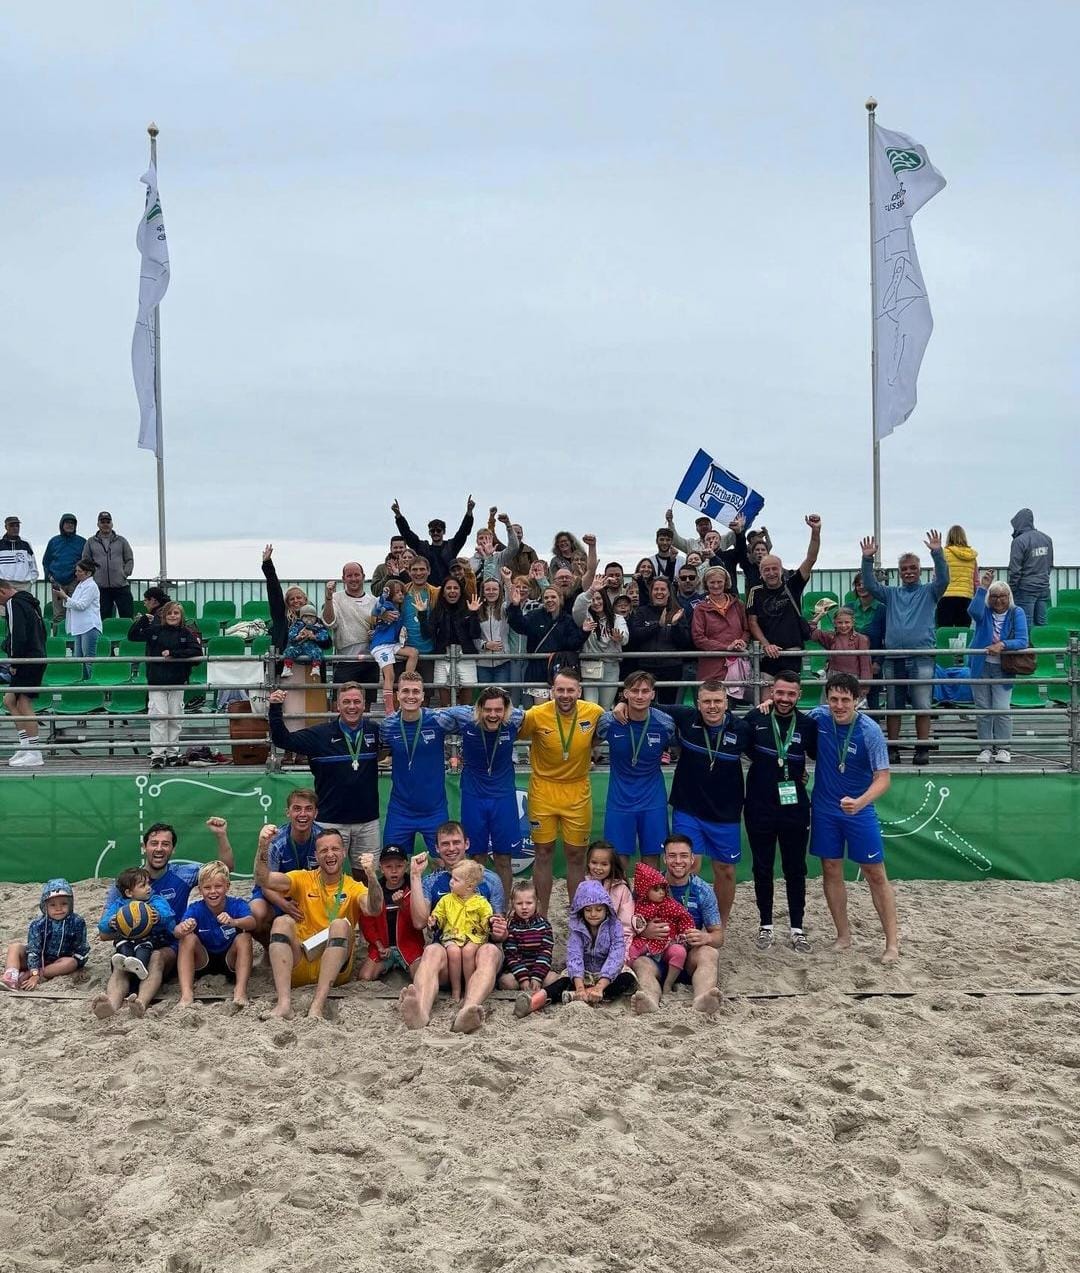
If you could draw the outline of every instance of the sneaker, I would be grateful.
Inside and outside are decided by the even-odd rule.
[[[976,759],[976,763],[981,765],[990,764],[994,758],[994,754],[990,748],[984,748],[978,755]]]
[[[178,755],[168,755],[165,761],[167,767],[180,767],[186,764],[186,761]]]
[[[124,965],[127,971],[135,975],[140,981],[145,980],[148,975],[148,969],[145,963],[141,959],[135,956],[124,957]]]
[[[993,759],[998,763],[1006,764],[1011,763],[1011,753],[1006,749],[998,749]]]
[[[928,748],[924,747],[916,747],[914,753],[912,762],[914,766],[925,766],[930,764],[930,753]]]
[[[8,761],[9,766],[18,767],[22,762],[21,758],[27,753],[23,750],[19,750],[12,754]]]
[[[567,1005],[575,1001],[575,991],[568,990],[561,993],[561,1001],[563,1005]]]
[[[772,926],[766,926],[762,925],[759,929],[755,944],[757,950],[762,951],[767,950],[772,947],[774,940],[774,932]]]
[[[44,765],[44,758],[40,751],[29,750],[20,753],[8,763],[10,767],[39,767]]]
[[[309,671],[309,676],[311,680],[317,681],[321,681],[322,677],[320,669],[314,666],[312,666]]]
[[[293,669],[288,666],[284,666],[279,675],[279,679],[288,679],[293,677]]]
[[[805,934],[801,929],[793,929],[791,933],[791,942],[794,952],[801,954],[807,954],[812,952],[812,946],[809,940]]]
[[[900,765],[900,752],[898,747],[889,745],[888,750],[888,758],[890,765]]]
[[[127,958],[122,954],[116,951],[111,958],[111,965],[114,970],[122,971],[127,969]]]
[[[6,990],[18,990],[20,982],[20,973],[18,969],[6,969],[0,979],[0,983]]]
[[[165,764],[165,757],[156,755],[151,757],[150,764],[150,768],[154,770],[159,770],[164,768]]]

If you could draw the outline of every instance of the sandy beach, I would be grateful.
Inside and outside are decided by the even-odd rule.
[[[1080,1265],[1080,997],[1050,993],[1080,983],[1080,882],[899,885],[904,960],[893,970],[874,963],[881,945],[864,887],[852,891],[855,950],[845,957],[826,953],[828,932],[822,900],[812,884],[813,956],[754,952],[752,892],[740,892],[721,962],[722,1012],[705,1019],[679,993],[651,1017],[574,1005],[519,1022],[500,998],[478,1036],[451,1035],[449,1005],[440,1003],[426,1032],[405,1031],[391,999],[346,987],[330,1023],[264,1021],[270,983],[257,968],[252,1007],[234,1018],[216,1001],[187,1014],[174,1011],[175,985],[145,1019],[94,1020],[84,1003],[107,979],[109,946],[95,944],[87,982],[56,988],[79,999],[3,995],[0,1138],[10,1183],[0,1203],[1,1269],[32,1271],[228,1273],[434,1270],[438,1273],[584,1273],[707,1269],[815,1273],[836,1269],[978,1273],[1074,1270]],[[22,936],[37,903],[36,885],[0,885],[3,936]],[[78,911],[96,922],[105,883],[76,884]],[[224,992],[224,981],[204,979],[201,991]],[[879,990],[911,997],[856,997]]]

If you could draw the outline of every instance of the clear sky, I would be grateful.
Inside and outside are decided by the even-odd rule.
[[[0,376],[4,421],[3,511],[16,510],[39,552],[63,510],[77,511],[85,533],[106,506],[139,551],[137,574],[154,573],[154,457],[135,448],[138,419],[129,363],[139,270],[135,241],[150,118],[161,126],[159,171],[173,276],[162,310],[170,573],[256,574],[260,543],[274,540],[284,572],[323,575],[355,555],[372,568],[390,530],[394,495],[418,527],[435,514],[456,525],[466,493],[509,510],[542,549],[559,527],[598,532],[601,556],[644,551],[694,450],[701,445],[765,493],[767,522],[784,557],[801,554],[805,511],[824,515],[823,565],[855,564],[858,538],[871,527],[866,96],[879,98],[879,121],[921,141],[950,184],[914,221],[936,327],[923,366],[915,415],[883,444],[885,557],[913,545],[926,527],[963,523],[985,560],[1003,560],[1013,511],[1031,505],[1063,562],[1080,560],[1077,502],[1078,311],[1077,8],[1070,3],[730,4],[707,0],[518,3],[63,3],[6,7],[0,18],[0,128],[5,170]]]

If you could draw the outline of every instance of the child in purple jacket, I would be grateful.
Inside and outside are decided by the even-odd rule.
[[[542,989],[520,994],[515,1004],[515,1015],[524,1016],[541,1009],[549,1003],[558,1004],[577,1000],[591,1004],[610,1001],[637,989],[637,982],[633,973],[625,969],[626,944],[623,927],[602,884],[594,879],[585,879],[576,890],[570,912],[566,954],[566,969],[562,977]]]

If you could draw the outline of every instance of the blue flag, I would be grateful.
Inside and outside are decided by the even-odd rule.
[[[678,488],[675,499],[694,509],[699,516],[707,516],[725,526],[741,513],[745,519],[745,525],[748,529],[765,504],[763,496],[749,487],[731,472],[721,467],[705,452],[699,449]]]

